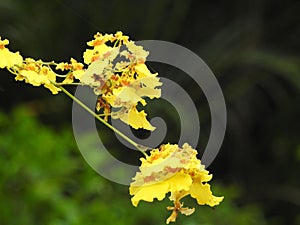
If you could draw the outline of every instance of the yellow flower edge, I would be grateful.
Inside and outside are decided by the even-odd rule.
[[[9,44],[9,40],[6,39],[2,40],[0,35],[0,67],[1,69],[5,68],[9,68],[15,65],[18,65],[22,63],[23,59],[19,52],[15,52],[15,53],[12,52],[5,46]]]
[[[185,215],[190,215],[196,210],[192,208],[183,207],[183,203],[179,202],[182,198],[188,195],[195,199],[199,205],[208,205],[212,207],[217,205],[222,201],[224,197],[217,197],[213,195],[210,186],[207,182],[211,180],[212,176],[201,163],[201,162],[196,156],[198,152],[186,143],[181,148],[175,144],[168,144],[162,145],[158,148],[151,151],[149,156],[141,159],[142,163],[140,167],[140,170],[133,179],[133,181],[130,185],[129,190],[130,195],[133,196],[131,199],[133,205],[137,206],[140,201],[153,202],[155,198],[160,201],[164,199],[167,193],[171,193],[169,199],[173,202],[174,206],[166,208],[173,211],[165,223],[175,222],[179,212]]]

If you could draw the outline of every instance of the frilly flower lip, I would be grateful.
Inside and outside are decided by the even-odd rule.
[[[205,205],[213,206],[217,205],[222,201],[224,197],[217,197],[213,195],[210,186],[207,182],[211,180],[212,176],[201,163],[201,162],[196,156],[198,152],[186,143],[181,148],[175,144],[166,144],[161,146],[157,149],[152,149],[150,156],[141,159],[142,163],[140,167],[140,172],[137,172],[129,188],[130,194],[133,196],[131,200],[134,206],[138,205],[139,201],[143,200],[149,202],[153,202],[155,198],[160,201],[165,198],[167,193],[171,193],[169,198],[175,205],[171,207],[167,207],[168,210],[172,210],[171,216],[167,219],[167,223],[176,221],[176,218],[179,212],[185,215],[190,215],[196,210],[192,208],[183,207],[183,203],[179,202],[182,198],[188,195],[195,199],[199,205]]]

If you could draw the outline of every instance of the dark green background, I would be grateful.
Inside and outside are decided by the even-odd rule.
[[[300,2],[275,0],[233,1],[162,0],[144,1],[62,0],[44,1],[0,0],[0,35],[11,40],[10,49],[21,52],[23,56],[46,60],[67,61],[72,57],[81,61],[86,42],[97,32],[112,33],[121,30],[135,40],[154,39],[170,41],[186,47],[198,54],[209,66],[216,76],[223,90],[228,112],[228,124],[225,139],[220,153],[209,169],[214,174],[213,189],[216,195],[225,195],[225,201],[214,210],[199,206],[194,216],[179,218],[179,224],[279,224],[300,225],[300,183],[299,179],[300,149],[299,133],[300,127],[300,62],[299,49],[300,29],[299,22]],[[163,224],[167,214],[164,208],[169,202],[143,203],[137,209],[130,205],[127,188],[107,181],[94,172],[81,157],[72,136],[71,119],[71,100],[62,95],[53,96],[46,90],[15,81],[8,72],[0,70],[0,225],[20,224]],[[169,66],[151,62],[150,67],[163,76],[178,82],[191,96],[198,107],[201,125],[201,135],[198,147],[200,155],[204,149],[210,129],[209,109],[201,89],[185,74]],[[177,114],[172,106],[155,100],[147,109],[150,115],[162,114],[170,128],[165,141],[176,142],[180,131]],[[107,132],[107,136],[103,138],[116,156],[125,161],[138,162],[138,156],[125,157],[121,145]],[[141,131],[140,136],[148,134]]]

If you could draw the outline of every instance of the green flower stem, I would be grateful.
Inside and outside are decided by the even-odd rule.
[[[139,150],[146,158],[147,156],[147,154],[145,152],[148,148],[139,144],[138,144],[132,140],[120,131],[107,122],[98,115],[92,110],[89,108],[82,102],[77,98],[74,96],[64,88],[61,86],[58,87],[69,97],[77,103],[93,116],[99,121],[103,124],[105,125],[116,133]]]

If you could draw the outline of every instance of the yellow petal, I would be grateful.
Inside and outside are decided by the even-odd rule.
[[[196,208],[189,208],[185,207],[180,209],[181,214],[183,214],[187,216],[188,216],[194,213],[195,209]]]
[[[59,90],[60,91],[62,90],[58,88],[54,85],[50,83],[46,84],[44,84],[44,87],[48,89],[53,93],[51,94],[58,94]]]
[[[0,68],[4,68],[7,67],[7,68],[11,67],[15,65],[19,65],[23,62],[23,58],[22,57],[19,53],[19,52],[14,53],[9,51],[7,48],[2,48],[4,49],[0,49]]]
[[[198,179],[202,181],[200,182],[207,182],[211,180],[213,176],[212,174],[208,174],[210,173],[206,170],[202,170],[204,171],[198,171],[196,176],[197,178]]]
[[[177,173],[173,176],[169,178],[170,179],[163,181],[166,182],[169,184],[169,191],[173,192],[180,191],[185,190],[183,191],[188,191],[190,188],[192,184],[192,179],[189,175],[184,173],[185,172],[181,172]]]
[[[51,94],[58,94],[59,91],[61,91],[61,89],[55,86],[52,82],[55,82],[56,80],[56,74],[51,70],[47,70],[47,74],[46,72],[45,76],[47,79],[45,81],[44,87],[48,89],[53,93]]]
[[[198,204],[201,205],[208,204],[206,205],[213,206],[218,205],[223,199],[225,197],[219,197],[213,196],[213,195],[210,189],[210,185],[206,183],[204,184],[201,182],[194,182],[191,187],[190,191],[190,195],[194,198],[196,199]]]
[[[26,83],[28,83],[27,79],[25,79],[27,78],[19,74],[15,76],[15,80],[17,81],[21,81],[25,80]]]
[[[146,177],[141,173],[137,173],[136,177],[133,179],[137,180],[133,182],[130,187],[130,195],[134,195],[132,202],[135,207],[141,199],[142,200],[152,202],[154,198],[161,200],[164,198],[166,193],[171,192],[173,197],[177,199],[179,197],[181,198],[188,194],[188,191],[192,183],[192,179],[186,174],[180,172],[169,178],[165,179],[159,180],[159,176],[152,177],[155,179],[158,178],[158,182],[153,182],[147,183],[144,181]],[[174,197],[174,193],[177,195]]]
[[[89,85],[94,87],[101,86],[101,81],[105,79],[103,72],[105,67],[108,65],[109,61],[108,60],[104,60],[102,61],[98,60],[89,65],[89,66],[85,72],[81,75],[80,80],[83,84]],[[100,79],[98,78],[101,78],[101,80]]]
[[[148,57],[149,52],[145,51],[142,46],[137,46],[133,41],[129,41],[131,42],[126,43],[126,45],[128,49],[135,57],[138,61],[145,62],[146,60],[147,55]]]
[[[134,69],[140,78],[148,77],[152,77],[157,75],[157,73],[153,74],[152,74],[144,63],[139,63],[141,64],[137,64],[134,68]]]
[[[140,200],[143,200],[149,202],[153,202],[154,198],[156,198],[160,201],[165,198],[166,193],[168,192],[168,184],[164,182],[159,182],[161,183],[156,183],[151,185],[139,186],[130,186],[129,190],[131,195],[134,195],[131,200],[133,205],[136,206],[137,206]]]
[[[20,73],[20,75],[24,76],[26,81],[34,86],[39,86],[44,83],[48,79],[45,76],[41,75],[40,75],[34,71],[28,70],[21,70]]]
[[[76,70],[73,72],[73,76],[77,79],[81,80],[82,77],[85,72],[84,70]]]
[[[160,98],[161,94],[161,90],[160,89],[156,89],[145,87],[143,88],[142,88],[136,91],[136,94],[141,97],[149,97],[151,99],[156,98]]]
[[[140,78],[137,80],[141,85],[143,87],[153,88],[163,85],[161,84],[163,83],[159,82],[159,78],[155,77],[143,77],[145,78]]]
[[[176,222],[176,219],[178,215],[178,212],[175,210],[173,210],[172,214],[167,218],[166,223],[167,224],[169,224],[171,222]]]
[[[103,100],[104,98],[106,102],[110,105],[114,107],[116,107],[118,106],[115,106],[115,102],[117,97],[114,95],[110,93],[107,94],[102,96]],[[117,117],[116,119],[118,119]]]
[[[171,192],[171,194],[169,198],[171,201],[175,202],[179,201],[178,202],[184,197],[188,195],[189,195],[189,190],[187,191],[179,190],[181,191]]]
[[[124,115],[120,117],[121,120],[136,129],[143,128],[141,129],[151,130],[151,131],[155,129],[146,118],[146,114],[147,115],[143,110],[139,112],[135,107],[134,107],[129,110],[128,114],[122,114]]]
[[[51,70],[47,70],[45,75],[47,79],[46,79],[45,83],[57,82],[56,81],[56,75],[58,75]]]
[[[96,56],[100,56],[109,51],[113,48],[112,47],[108,46],[105,44],[100,44],[102,45],[98,45],[94,47],[94,49],[90,50],[92,49],[88,49],[84,52],[83,56],[85,65],[86,64],[91,64],[89,63],[93,62],[93,57]]]
[[[92,58],[94,55],[94,50],[88,49],[84,52],[83,57],[84,59],[84,63],[88,65],[89,64],[91,63],[92,59]]]
[[[113,90],[113,95],[117,96],[116,97],[116,101],[111,105],[114,107],[118,107],[125,106],[129,107],[135,105],[136,105],[137,102],[141,100],[140,95],[139,97],[136,93],[136,91],[134,88],[125,86],[126,87],[123,87],[116,89]]]
[[[151,99],[155,98],[159,98],[161,95],[161,91],[160,89],[156,89],[156,87],[163,85],[161,84],[163,83],[159,82],[159,78],[155,77],[144,77],[146,78],[137,79],[134,83],[133,81],[131,85],[136,91],[136,96],[137,94],[140,98],[143,97],[148,97]]]

